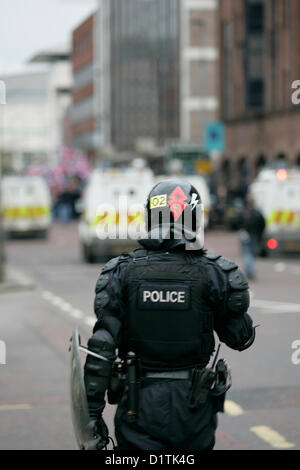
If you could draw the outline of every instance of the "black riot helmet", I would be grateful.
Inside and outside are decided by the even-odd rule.
[[[160,240],[169,239],[185,240],[186,242],[195,244],[195,249],[203,248],[204,240],[204,207],[200,196],[196,188],[187,181],[182,179],[171,179],[164,180],[157,184],[151,191],[148,197],[146,205],[146,228],[150,237],[159,238]]]

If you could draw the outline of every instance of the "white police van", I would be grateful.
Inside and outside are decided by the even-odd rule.
[[[258,176],[251,187],[251,194],[255,202],[256,207],[261,211],[265,218],[266,222],[266,228],[264,240],[264,250],[266,254],[278,252],[300,252],[300,170],[294,170],[278,169],[280,170],[264,169]]]
[[[154,177],[152,171],[147,168],[127,168],[123,169],[97,169],[93,171],[84,192],[82,200],[82,214],[79,226],[79,235],[83,258],[86,262],[91,263],[99,256],[106,258],[118,255],[123,252],[136,248],[138,245],[136,240],[142,235],[144,228],[144,205],[147,197],[154,184]]]
[[[49,188],[43,178],[38,176],[5,176],[2,180],[2,185],[1,198],[3,209],[3,221],[4,231],[8,234],[24,234],[37,235],[44,238],[46,237],[51,224],[51,197]]]

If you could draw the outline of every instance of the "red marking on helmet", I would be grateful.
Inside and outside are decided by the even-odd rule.
[[[177,186],[174,190],[169,197],[169,199],[168,204],[170,208],[170,210],[173,215],[175,222],[178,220],[187,205],[187,197],[185,193],[183,191],[180,186]]]
[[[278,243],[277,240],[273,239],[270,239],[267,244],[267,245],[270,250],[274,250],[278,247]]]

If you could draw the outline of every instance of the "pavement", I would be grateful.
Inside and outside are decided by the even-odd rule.
[[[67,449],[76,449],[69,407],[69,339],[75,326],[80,330],[83,344],[87,341],[95,321],[93,311],[94,287],[101,268],[101,264],[87,265],[81,261],[76,222],[65,226],[54,225],[48,240],[9,240],[6,245],[7,264],[9,271],[30,282],[31,288],[0,291],[0,449]],[[255,323],[260,325],[254,347],[243,353],[234,352],[222,345],[222,354],[232,368],[233,386],[227,397],[226,413],[219,416],[216,450],[270,450],[274,449],[295,450],[300,448],[300,365],[293,364],[292,357],[300,357],[293,348],[300,339],[300,257],[290,257],[285,256],[257,260],[258,279],[250,283],[251,295],[251,314]],[[235,233],[218,231],[206,233],[206,246],[212,251],[218,252],[241,263],[237,238]],[[105,417],[112,431],[115,408],[107,405]],[[6,365],[1,364],[1,344],[6,346]]]

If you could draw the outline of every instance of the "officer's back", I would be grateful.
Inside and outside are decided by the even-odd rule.
[[[200,195],[189,183],[179,180],[170,180],[158,184],[150,193],[146,208],[148,234],[140,243],[142,248],[110,261],[103,270],[96,287],[95,312],[98,318],[89,346],[96,351],[112,353],[117,347],[119,357],[125,360],[129,352],[133,352],[138,361],[140,390],[139,396],[138,415],[135,420],[128,420],[128,394],[124,393],[115,417],[116,435],[120,449],[162,450],[167,449],[194,450],[208,449],[214,446],[217,408],[213,399],[207,393],[207,399],[192,410],[188,403],[194,371],[204,370],[215,349],[214,330],[221,340],[233,349],[242,350],[251,346],[255,336],[252,321],[247,312],[249,305],[249,295],[247,282],[235,263],[219,255],[206,253],[203,247],[204,236],[203,211]],[[95,391],[95,381],[89,386],[95,374],[94,358],[88,358],[86,366],[86,380],[88,400],[93,411],[97,404],[94,397],[101,397]],[[106,367],[106,373],[100,373],[99,386],[102,393],[109,374]]]

